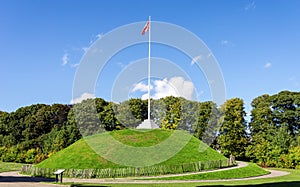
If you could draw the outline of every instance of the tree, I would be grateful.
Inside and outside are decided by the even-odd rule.
[[[273,121],[273,114],[271,106],[271,96],[264,94],[254,99],[251,103],[252,108],[251,113],[251,119],[249,125],[250,137],[251,135],[249,147],[246,150],[246,154],[248,158],[263,165],[265,165],[267,161],[268,154],[271,149],[271,144],[272,138],[275,134],[276,130],[275,131],[276,127]],[[263,146],[269,146],[267,148]]]
[[[220,146],[222,153],[226,156],[232,155],[242,160],[245,156],[245,149],[247,145],[247,134],[246,132],[247,126],[246,122],[244,118],[246,114],[244,110],[243,100],[238,98],[235,98],[228,100],[221,106],[221,110],[222,116],[221,125],[219,133],[218,143]]]
[[[290,133],[293,137],[298,133],[300,124],[299,118],[300,114],[299,107],[299,101],[300,93],[295,92],[283,91],[277,94],[276,94],[271,97],[271,104],[273,111],[274,122],[276,126],[280,127],[282,125],[287,125],[290,132]]]
[[[114,102],[109,102],[103,109],[103,111],[99,113],[99,117],[101,121],[101,123],[104,127],[106,131],[110,131],[118,129],[122,129],[123,127],[122,125],[118,120],[115,115],[114,107],[115,108],[116,108],[116,104],[112,103]]]
[[[177,125],[177,129],[185,130],[191,133],[192,134],[194,134],[195,128],[194,128],[197,124],[198,119],[198,115],[197,111],[199,106],[199,102],[195,101],[190,101],[184,98],[180,98],[181,107],[180,112],[180,121],[178,127]]]
[[[150,111],[151,118],[155,123],[156,124],[160,126],[161,126],[162,122],[165,117],[167,113],[167,109],[166,105],[163,101],[163,99],[159,99],[157,100],[151,99],[151,105],[150,103],[151,110],[150,108],[151,112]]]
[[[136,106],[129,100],[123,102],[118,105],[117,104],[114,111],[115,113],[115,115],[118,121],[124,126],[132,128],[136,128],[141,122],[142,120],[137,118],[139,117],[141,118],[140,112],[137,104]]]
[[[89,135],[96,134],[100,132],[104,131],[104,127],[101,126],[101,123],[97,112],[101,112],[104,106],[100,106],[99,104],[103,102],[98,102],[98,100],[96,99],[88,99],[86,100],[85,100],[80,103],[74,105],[72,109],[72,113],[74,113],[69,117],[74,117],[74,120],[72,119],[73,122],[75,122],[82,135],[86,136]]]
[[[198,116],[197,114],[198,119],[196,124],[194,127],[194,136],[203,141],[207,144],[212,145],[212,143],[216,140],[218,128],[220,126],[218,125],[219,115],[220,115],[216,104],[210,101],[206,101],[208,102],[203,102],[198,105],[199,106],[197,110]]]
[[[273,138],[272,139],[271,143],[273,148],[275,147],[279,149],[280,153],[280,154],[284,154],[289,152],[288,151],[292,143],[293,139],[290,135],[290,133],[288,127],[286,125],[282,125],[277,131],[275,135],[271,137]]]
[[[162,121],[161,126],[162,129],[177,129],[178,125],[180,124],[181,118],[181,102],[180,98],[172,96],[167,96],[169,97],[162,98],[162,100],[165,104],[166,108],[166,115]]]
[[[256,98],[252,101],[251,105],[253,109],[251,111],[251,120],[249,124],[250,131],[252,136],[253,136],[257,134],[262,134],[266,135],[267,134],[269,130],[274,129],[273,116],[273,114],[271,109],[271,105],[270,96],[266,94]]]
[[[251,112],[251,121],[249,124],[250,128],[251,140],[249,147],[247,149],[247,156],[254,161],[262,165],[269,166],[290,167],[290,157],[286,156],[291,148],[292,142],[295,141],[296,137],[299,133],[299,113],[300,95],[296,92],[283,91],[279,93],[271,96],[265,94],[254,99],[251,104],[253,108]],[[262,142],[268,146],[263,150]],[[287,163],[279,162],[282,161]]]
[[[161,126],[162,129],[169,129],[173,130],[177,129],[177,128],[180,123],[181,118],[180,117],[180,109],[181,107],[179,102],[176,102],[170,106],[170,110],[168,112],[166,116],[162,121]]]
[[[147,120],[147,103],[142,100],[138,98],[131,98],[129,101],[130,110],[133,116],[137,119],[141,121],[145,120],[146,118]]]
[[[0,115],[0,146],[3,145],[3,141],[1,140],[3,140],[3,136],[5,136],[9,133],[7,133],[6,120],[8,117],[9,113],[5,112],[2,112],[1,110]]]

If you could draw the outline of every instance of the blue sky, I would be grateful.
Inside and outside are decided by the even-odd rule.
[[[184,1],[155,1],[132,1],[104,1],[42,0],[19,1],[13,0],[0,0],[0,77],[1,81],[0,102],[0,110],[11,112],[20,107],[38,103],[71,103],[73,82],[78,65],[86,49],[101,36],[120,26],[135,22],[146,21],[149,15],[156,21],[161,21],[175,24],[183,27],[197,35],[208,47],[214,55],[220,65],[226,85],[227,98],[239,97],[244,99],[248,113],[252,99],[263,94],[274,94],[282,90],[298,91],[300,87],[300,77],[299,73],[300,65],[300,1],[294,0],[254,0],[224,1],[206,0]],[[95,95],[110,100],[109,92],[116,75],[127,65],[140,58],[147,58],[147,44],[135,46],[115,56],[111,61],[101,79],[107,81],[107,83],[95,88]],[[153,56],[169,59],[188,72],[189,76],[195,81],[199,76],[198,82],[193,82],[199,93],[197,100],[201,101],[210,99],[208,85],[202,75],[191,70],[190,59],[185,59],[181,54],[163,46],[152,45]],[[136,93],[131,96],[143,96]],[[170,76],[167,80],[171,80]]]

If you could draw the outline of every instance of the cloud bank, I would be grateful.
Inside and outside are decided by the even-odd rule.
[[[92,98],[95,98],[95,95],[91,93],[83,93],[80,97],[72,99],[70,103],[72,104],[76,104],[82,102],[84,100]]]
[[[166,78],[162,80],[157,80],[153,81],[153,85],[151,85],[151,89],[152,95],[150,95],[151,98],[156,99],[165,98],[163,97],[169,96],[182,97],[191,100],[193,99],[193,94],[195,90],[194,84],[190,81],[186,80],[182,77],[173,77],[169,79],[167,78]],[[136,84],[135,84],[131,92],[135,92],[138,91],[143,92],[147,92],[148,88],[146,84],[140,83]],[[144,93],[141,98],[143,99],[143,100],[148,98],[148,93]]]

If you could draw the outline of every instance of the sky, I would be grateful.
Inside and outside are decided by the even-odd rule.
[[[152,21],[164,22],[174,24],[186,29],[202,40],[212,53],[220,68],[225,83],[226,93],[226,99],[237,97],[244,99],[247,114],[251,109],[250,104],[253,99],[263,94],[274,94],[283,90],[300,91],[300,77],[299,73],[300,65],[300,0],[230,0],[226,1],[216,0],[163,1],[155,0],[148,1],[138,0],[117,1],[113,0],[85,0],[0,0],[0,78],[1,82],[0,99],[0,110],[12,112],[21,107],[39,103],[51,104],[56,103],[70,104],[79,101],[83,98],[98,97],[114,101],[114,87],[130,68],[134,68],[147,59],[148,53],[147,43],[132,46],[117,53],[109,60],[97,80],[94,93],[82,93],[81,98],[73,98],[74,79],[84,55],[93,44],[115,29],[125,25],[137,22],[146,22],[150,15]],[[193,60],[172,47],[153,43],[151,47],[153,60],[153,71],[159,70],[162,63],[171,66],[166,75],[151,79],[151,97],[156,98],[164,97],[169,94],[178,96],[183,94],[186,98],[201,101],[211,100],[210,82],[205,78],[205,74],[193,66]],[[143,79],[133,83],[124,97],[147,97],[147,82]]]

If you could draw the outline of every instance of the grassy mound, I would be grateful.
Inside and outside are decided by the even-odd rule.
[[[212,149],[196,138],[183,131],[167,131],[158,129],[145,131],[145,130],[127,130],[108,132],[91,136],[80,140],[63,150],[55,154],[51,157],[38,164],[37,167],[44,168],[86,169],[96,168],[100,169],[105,168],[115,168],[128,167],[123,165],[112,162],[104,158],[111,158],[101,156],[92,149],[87,142],[91,142],[100,147],[111,146],[110,142],[105,137],[109,135],[115,140],[129,147],[151,147],[164,142],[172,137],[175,133],[179,139],[175,144],[180,144],[180,139],[185,138],[189,140],[183,148],[172,157],[159,164],[166,165],[175,165],[185,163],[213,160],[218,160],[227,159],[222,155]],[[120,150],[120,156],[125,156],[127,153]],[[130,159],[140,159],[130,155]],[[112,153],[106,153],[112,155],[117,154],[112,151]],[[206,151],[199,151],[199,148],[204,150]],[[172,147],[167,148],[172,150]],[[144,162],[147,162],[146,158]]]

